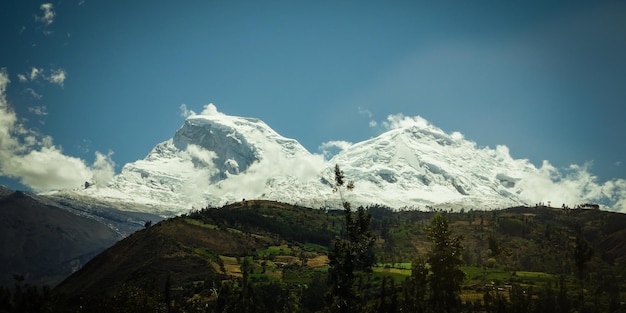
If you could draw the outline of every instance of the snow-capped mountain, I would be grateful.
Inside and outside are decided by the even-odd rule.
[[[517,181],[527,173],[533,171],[534,167],[525,160],[512,160],[506,151],[487,149],[478,149],[474,143],[463,139],[458,133],[450,135],[433,126],[425,124],[420,126],[415,125],[393,129],[375,138],[355,144],[340,153],[330,160],[330,164],[341,164],[347,176],[356,178],[359,188],[354,192],[361,198],[398,205],[430,205],[438,207],[454,208],[469,207],[493,208],[517,205],[524,203],[519,196],[520,189],[516,185]]]
[[[90,186],[81,193],[101,198],[168,207],[180,210],[233,201],[237,199],[241,200],[241,196],[260,197],[262,193],[273,194],[272,190],[268,190],[263,186],[254,184],[270,184],[275,180],[289,182],[295,177],[271,168],[272,164],[296,163],[312,156],[306,149],[295,140],[286,138],[278,134],[262,121],[258,119],[228,116],[215,111],[214,114],[190,116],[172,138],[159,144],[142,160],[127,164],[108,186]],[[237,189],[241,190],[233,193]]]
[[[163,212],[163,207],[175,212],[247,199],[269,199],[315,207],[340,205],[339,195],[332,193],[333,169],[336,163],[344,170],[346,179],[355,181],[356,188],[344,197],[356,204],[383,204],[396,208],[408,206],[423,209],[427,206],[446,208],[500,208],[528,203],[535,200],[529,194],[537,180],[545,178],[551,167],[537,168],[526,160],[511,159],[507,147],[500,146],[495,149],[481,148],[458,133],[448,134],[422,119],[408,123],[400,123],[377,137],[349,146],[327,161],[320,154],[312,154],[295,140],[282,137],[259,119],[229,116],[219,112],[210,104],[203,114],[190,116],[172,138],[159,144],[143,159],[125,165],[120,173],[106,186],[90,186],[78,193],[107,200],[139,203],[154,207],[156,212]]]

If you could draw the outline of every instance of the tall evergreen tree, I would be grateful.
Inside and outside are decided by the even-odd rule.
[[[438,212],[433,218],[428,228],[428,237],[433,244],[427,255],[427,262],[430,266],[429,285],[429,292],[428,301],[434,312],[457,312],[461,306],[460,298],[461,284],[465,276],[460,267],[463,262],[461,258],[462,248],[460,236],[452,237],[448,228],[448,220]]]

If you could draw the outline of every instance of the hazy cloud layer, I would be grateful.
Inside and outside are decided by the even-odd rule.
[[[182,104],[179,106],[180,114],[181,116],[185,118],[192,116],[196,114],[195,112],[189,109],[188,109],[186,104]]]
[[[40,116],[44,116],[48,115],[48,114],[46,110],[46,106],[36,106],[32,107],[29,107],[28,110],[31,113]]]
[[[17,179],[23,184],[38,192],[80,187],[86,181],[96,182],[100,185],[107,183],[114,176],[114,164],[110,157],[112,153],[106,155],[96,152],[95,163],[91,166],[87,165],[83,159],[65,155],[60,148],[54,145],[52,137],[41,134],[24,126],[19,120],[15,112],[11,108],[6,99],[6,91],[10,81],[6,69],[1,69],[0,74],[0,175],[6,176]],[[47,114],[44,107],[34,107],[30,112],[40,115]],[[30,76],[35,78],[39,75],[39,71],[33,70]]]
[[[285,158],[279,150],[266,147],[263,154],[264,158],[259,161],[252,164],[246,171],[246,175],[234,175],[225,180],[220,182],[218,186],[210,186],[215,193],[229,195],[239,198],[248,198],[262,194],[266,190],[267,185],[275,183],[271,179],[279,179],[287,177],[293,178],[296,182],[300,184],[319,179],[320,169],[324,168],[326,164],[322,156],[310,154],[302,155],[297,155],[291,158]]]
[[[34,89],[30,88],[26,88],[25,90],[24,88],[24,93],[28,94],[34,98],[34,99],[39,100],[42,98],[43,98],[43,96],[35,91]]]
[[[217,172],[216,168],[213,165],[213,160],[217,157],[215,152],[206,150],[200,146],[193,144],[189,144],[186,148],[186,152],[188,156],[194,163],[194,167],[193,174],[185,182],[180,191],[185,198],[191,203],[196,204],[204,204],[206,201],[203,193],[210,188],[210,177],[214,176]]]
[[[375,127],[379,124],[376,123],[378,122],[373,119],[373,115],[370,110],[362,108],[363,107],[358,107],[358,113],[365,116],[369,119],[369,121],[368,125],[371,127]]]

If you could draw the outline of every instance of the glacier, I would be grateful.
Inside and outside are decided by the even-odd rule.
[[[422,118],[389,118],[388,131],[362,142],[347,145],[330,159],[310,152],[297,141],[280,135],[259,119],[225,115],[209,104],[203,113],[190,115],[170,139],[156,145],[145,158],[125,165],[107,186],[86,183],[87,187],[71,192],[108,201],[141,204],[138,210],[177,214],[208,206],[217,206],[246,199],[266,199],[313,207],[341,207],[341,196],[332,192],[333,170],[336,163],[344,171],[346,179],[354,181],[356,189],[344,195],[345,199],[357,205],[380,204],[395,208],[424,209],[428,208],[457,209],[465,208],[494,209],[552,200],[554,204],[573,206],[585,198],[579,194],[536,195],[537,182],[553,183],[554,172],[548,163],[538,169],[526,159],[512,159],[506,146],[480,147],[457,132],[447,133]]]

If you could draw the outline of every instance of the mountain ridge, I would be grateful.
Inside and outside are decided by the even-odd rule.
[[[143,204],[158,210],[165,208],[180,213],[208,205],[219,206],[246,198],[273,200],[315,207],[339,207],[341,201],[329,185],[335,163],[344,170],[347,178],[354,181],[357,187],[349,197],[353,203],[363,205],[377,203],[396,208],[407,207],[422,209],[428,206],[456,209],[465,208],[500,208],[552,201],[567,206],[606,199],[617,203],[622,195],[608,184],[598,185],[592,177],[582,182],[579,174],[563,175],[546,162],[538,168],[525,159],[512,159],[506,146],[488,147],[481,148],[458,132],[447,133],[420,117],[412,118],[399,116],[387,123],[388,130],[380,135],[345,147],[327,161],[321,154],[311,153],[296,140],[284,137],[276,132],[260,119],[225,115],[209,104],[201,114],[191,114],[171,138],[156,145],[145,158],[125,165],[107,186],[92,185],[76,193],[108,200]]]

